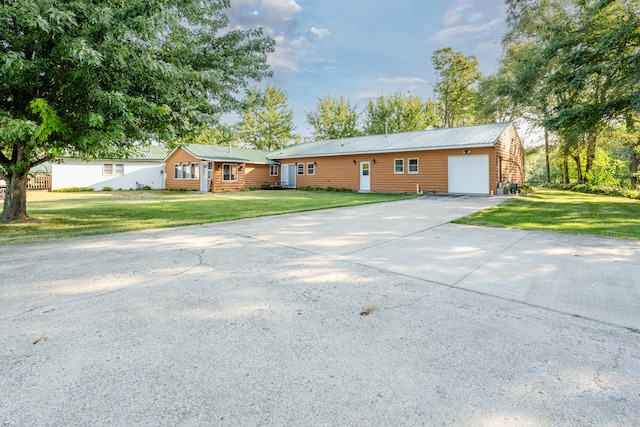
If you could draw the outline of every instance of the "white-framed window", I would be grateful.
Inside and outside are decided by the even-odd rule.
[[[238,165],[236,164],[223,164],[223,181],[227,182],[238,181]]]
[[[113,175],[113,164],[103,164],[103,170],[102,175],[105,176],[109,176]]]
[[[190,164],[190,171],[191,179],[197,180],[199,177],[199,163],[195,162],[194,162]]]
[[[404,159],[395,159],[394,162],[394,174],[404,174]]]
[[[300,175],[304,175],[304,171],[305,165],[304,163],[298,163],[297,166],[297,174]]]
[[[278,176],[279,174],[279,170],[278,165],[270,165],[270,176]]]
[[[181,164],[177,163],[175,164],[174,165],[174,179],[181,179],[182,177],[182,171]]]
[[[120,176],[124,175],[124,164],[115,164],[115,175]]]
[[[213,162],[208,162],[207,167],[207,179],[210,180],[212,179],[213,173]]]
[[[182,166],[182,179],[189,179],[191,178],[190,173],[190,164],[188,163],[183,163]]]
[[[307,163],[307,175],[315,175],[315,163]]]
[[[408,161],[408,173],[411,174],[416,174],[419,172],[418,163],[418,158],[409,158]]]

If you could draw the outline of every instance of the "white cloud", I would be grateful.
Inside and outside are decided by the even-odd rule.
[[[486,23],[481,23],[476,25],[470,24],[460,25],[447,28],[437,33],[435,36],[436,41],[442,44],[448,44],[457,43],[473,39],[475,39],[487,36],[503,24],[503,19],[497,19]]]
[[[501,30],[505,20],[505,6],[502,0],[455,0],[453,4],[445,15],[444,28],[435,34],[434,39],[441,44],[446,45],[489,36],[495,31]]]
[[[315,26],[310,29],[310,33],[319,39],[322,39],[331,35],[331,33],[328,29],[322,28],[316,28]]]
[[[299,72],[303,61],[308,58],[313,50],[313,42],[324,39],[332,34],[328,29],[313,25],[309,30],[302,30],[300,21],[303,8],[294,0],[232,0],[229,15],[231,28],[244,29],[261,27],[265,34],[273,38],[276,42],[275,52],[269,55],[268,62],[271,68],[275,71],[281,70],[291,72]]]
[[[388,96],[397,93],[408,93],[414,95],[419,95],[422,90],[427,83],[424,78],[412,76],[400,76],[396,77],[382,77],[374,79],[362,80],[359,83],[366,88],[356,95],[356,101],[361,101],[376,98],[382,95]]]
[[[306,52],[305,46],[307,42],[303,36],[293,39],[288,39],[283,35],[275,36],[276,46],[276,51],[268,57],[268,63],[273,69],[277,69],[295,72],[299,71],[298,61]]]
[[[376,84],[387,85],[410,86],[420,86],[426,84],[426,82],[423,78],[417,77],[409,77],[399,77],[389,78],[385,77],[381,78],[368,80],[364,81],[365,84]]]
[[[262,7],[265,15],[269,21],[278,22],[287,22],[292,20],[302,11],[302,7],[297,4],[296,0],[262,0]]]

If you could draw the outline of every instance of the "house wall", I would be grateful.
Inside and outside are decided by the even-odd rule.
[[[472,154],[488,154],[491,164],[495,164],[495,147],[488,148],[422,151],[344,156],[309,158],[282,160],[282,164],[305,163],[305,174],[296,176],[296,188],[305,186],[347,188],[358,191],[360,184],[360,161],[369,161],[371,174],[371,192],[400,192],[407,193],[416,192],[418,185],[421,192],[432,191],[443,193],[448,192],[448,157],[452,155]],[[395,173],[395,159],[404,159],[404,173]],[[409,173],[409,159],[418,159],[418,173]],[[306,175],[307,169],[306,164],[315,162],[315,175]],[[498,178],[492,179],[491,174],[498,176],[495,168],[490,168],[490,183]]]
[[[105,187],[110,187],[114,189],[136,189],[136,182],[154,189],[163,189],[162,161],[152,162],[140,162],[117,160],[87,161],[66,159],[61,163],[53,163],[51,169],[51,190],[74,187],[91,187],[97,190],[101,190]],[[113,164],[113,175],[103,175],[103,164]],[[124,175],[115,175],[115,164],[124,164]]]
[[[273,177],[269,176],[270,170],[268,164],[239,163],[240,162],[213,162],[213,179],[209,183],[209,191],[216,192],[237,191],[249,187],[261,187],[265,182],[272,181],[279,181],[279,176]],[[194,157],[185,150],[177,149],[165,162],[167,174],[166,179],[165,188],[170,189],[184,189],[198,191],[200,190],[200,177],[186,179],[182,178],[176,179],[174,176],[174,164],[179,164],[197,162],[200,164],[200,159]],[[223,164],[232,164],[238,166],[237,181],[223,181]]]
[[[177,162],[179,164],[196,162],[200,165],[200,159],[195,158],[191,154],[181,149],[177,149],[170,157],[165,160],[165,167],[166,171],[165,186],[166,189],[180,189],[198,191],[200,190],[200,181],[199,177],[194,179],[186,179],[180,178],[176,179],[174,175],[174,166]]]
[[[496,187],[500,176],[508,183],[516,183],[520,186],[524,185],[525,178],[524,163],[524,152],[521,141],[517,133],[515,126],[511,125],[508,129],[500,138],[496,145],[496,158],[490,163],[497,166],[493,168],[496,172],[494,177],[493,175],[491,181]],[[501,161],[498,161],[497,155],[501,157]],[[500,171],[497,170],[500,166]]]
[[[247,187],[251,187],[258,188],[262,187],[265,183],[270,182],[280,182],[280,167],[278,167],[278,176],[270,176],[270,166],[267,164],[254,164],[246,163],[245,166],[245,182]]]

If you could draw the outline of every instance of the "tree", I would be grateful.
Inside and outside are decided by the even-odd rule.
[[[432,62],[439,79],[433,89],[437,96],[437,100],[442,116],[442,127],[453,127],[472,123],[475,101],[476,85],[482,78],[482,73],[478,71],[479,63],[474,55],[466,57],[460,52],[454,52],[452,48],[448,47],[434,51],[432,58]]]
[[[258,149],[273,150],[282,145],[287,145],[297,137],[292,133],[294,129],[293,120],[293,110],[288,107],[286,94],[276,86],[268,85],[264,91],[257,88],[248,90],[248,105],[243,114],[239,127],[239,133],[243,141]]]
[[[327,140],[354,137],[361,134],[357,127],[358,114],[355,106],[353,106],[341,95],[339,99],[329,95],[319,99],[316,107],[316,111],[307,113],[307,122],[314,128],[313,133],[314,140]]]
[[[365,126],[364,133],[368,135],[416,131],[427,129],[436,125],[438,121],[437,107],[432,100],[422,101],[419,97],[407,94],[396,93],[389,97],[381,96],[374,100],[370,100],[365,111]]]
[[[110,156],[126,156],[140,144],[151,140],[162,141],[191,131],[204,123],[210,123],[215,115],[241,108],[242,102],[235,97],[253,80],[258,80],[270,74],[265,56],[274,49],[274,41],[263,36],[260,30],[229,31],[225,12],[230,0],[130,0],[123,2],[104,0],[87,0],[80,2],[54,2],[42,0],[5,0],[0,6],[0,174],[7,182],[7,191],[1,221],[26,220],[26,186],[28,173],[32,167],[65,154],[83,158]]]
[[[207,125],[202,126],[199,130],[196,130],[192,133],[183,137],[174,139],[165,144],[168,148],[172,149],[181,144],[223,145],[236,145],[239,141],[237,133],[233,126],[220,122],[216,118],[215,122],[219,122],[215,126]]]
[[[578,180],[582,177],[582,167],[584,163],[584,177],[588,179],[595,160],[599,136],[605,128],[625,121],[630,134],[634,133],[635,126],[633,122],[640,116],[640,65],[638,50],[640,43],[640,8],[637,0],[546,0],[507,0],[511,30],[505,40],[525,42],[533,44],[535,52],[532,58],[538,58],[545,71],[540,77],[542,93],[553,101],[542,121],[545,129],[557,132],[565,146],[561,152],[571,154],[578,169]],[[633,136],[631,149],[632,186],[635,166],[639,160],[634,146],[638,140]],[[532,62],[524,58],[525,66],[531,68]]]

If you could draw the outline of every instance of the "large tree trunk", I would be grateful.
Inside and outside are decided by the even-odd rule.
[[[570,183],[569,176],[569,168],[568,159],[566,156],[563,158],[562,169],[562,183],[564,184],[568,184]]]
[[[585,166],[585,174],[588,174],[591,170],[593,166],[595,160],[597,140],[597,136],[598,136],[596,132],[591,132],[587,137],[586,165]]]
[[[577,156],[573,156],[573,160],[574,160],[576,164],[577,174],[577,180],[578,184],[583,184],[584,182],[583,174],[581,164],[581,160],[579,155],[575,155]]]
[[[546,183],[549,184],[550,182],[550,164],[549,143],[549,137],[548,130],[545,128],[544,134],[545,148],[546,173]]]
[[[4,209],[1,217],[0,218],[0,222],[6,222],[23,221],[28,219],[26,211],[26,195],[29,170],[27,169],[23,174],[17,175],[8,175],[6,183],[7,184],[4,205]]]
[[[640,139],[638,142],[630,147],[631,156],[630,173],[631,188],[636,189],[638,185],[638,171],[640,164]]]
[[[636,189],[638,185],[638,171],[640,164],[640,135],[635,142],[630,144],[630,155],[631,159],[630,168],[630,183],[632,189]],[[626,124],[627,132],[632,135],[636,132],[636,121],[633,116],[629,114],[626,117]]]

